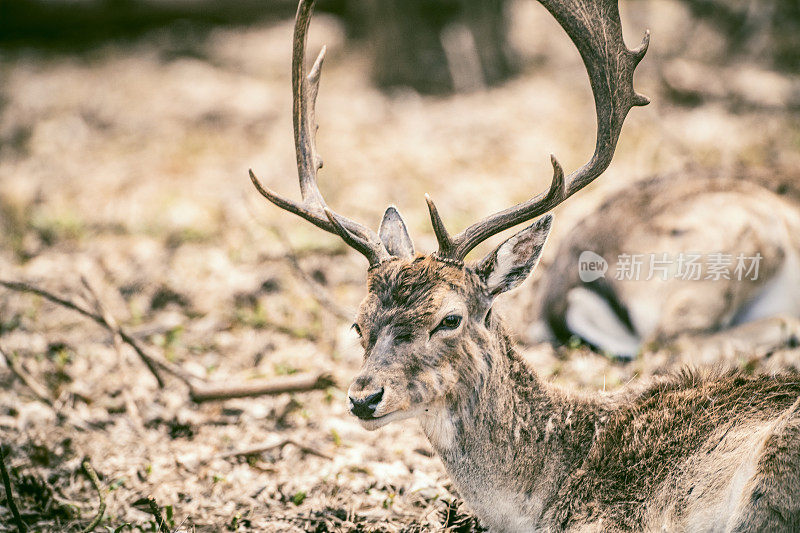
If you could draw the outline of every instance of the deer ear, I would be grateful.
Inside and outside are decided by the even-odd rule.
[[[533,270],[537,264],[551,228],[552,216],[547,215],[539,219],[535,223],[516,234],[504,242],[477,265],[476,271],[486,285],[491,296],[495,296],[512,289],[521,284]]]
[[[383,244],[387,250],[392,256],[400,258],[408,258],[414,256],[414,248],[413,243],[409,235],[405,224],[400,214],[395,207],[389,206],[385,212],[379,230],[379,236]]]

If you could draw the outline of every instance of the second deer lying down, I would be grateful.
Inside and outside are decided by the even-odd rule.
[[[600,350],[625,358],[676,342],[693,347],[692,361],[720,359],[717,347],[731,358],[769,352],[793,343],[800,335],[800,199],[796,191],[777,177],[739,171],[732,177],[694,170],[637,182],[617,192],[568,232],[539,287],[540,311],[554,337],[563,343],[576,336]],[[588,277],[578,268],[584,254],[607,261],[608,272]]]
[[[632,106],[647,103],[632,90],[633,70],[646,51],[647,41],[635,52],[623,44],[616,0],[541,0],[576,43],[590,76],[598,117],[598,143],[591,161],[566,179],[555,159],[553,183],[547,193],[484,219],[451,237],[430,200],[429,207],[440,250],[431,255],[416,255],[404,223],[395,208],[388,208],[377,233],[328,209],[315,180],[321,161],[314,148],[314,108],[322,54],[306,78],[303,66],[305,39],[314,0],[301,0],[296,21],[293,60],[294,124],[302,202],[290,201],[263,187],[251,172],[254,185],[271,202],[340,237],[370,260],[367,291],[355,324],[365,351],[364,366],[349,388],[350,410],[370,431],[405,418],[417,418],[459,491],[485,524],[495,531],[800,531],[800,375],[747,378],[739,375],[688,372],[613,394],[575,395],[542,381],[517,354],[500,318],[491,313],[495,297],[519,285],[534,269],[551,227],[551,216],[545,216],[510,238],[481,261],[464,263],[467,253],[488,237],[545,213],[601,174],[610,162],[624,118]]]

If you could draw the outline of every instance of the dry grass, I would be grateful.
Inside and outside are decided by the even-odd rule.
[[[97,511],[96,493],[80,464],[88,456],[107,492],[105,526],[150,531],[156,519],[138,499],[153,496],[170,527],[186,531],[410,531],[471,528],[466,510],[456,513],[449,481],[417,425],[407,422],[367,434],[345,412],[345,387],[362,358],[348,323],[325,310],[287,260],[284,245],[271,228],[278,225],[296,250],[301,267],[346,308],[355,308],[362,294],[365,264],[338,241],[260,201],[246,177],[250,166],[275,189],[295,194],[289,91],[290,23],[270,27],[216,31],[204,42],[183,43],[168,31],[155,33],[131,45],[109,45],[80,56],[50,56],[29,50],[0,57],[0,226],[0,278],[32,281],[61,294],[79,295],[80,275],[92,280],[109,312],[143,343],[198,376],[231,381],[321,369],[332,372],[340,385],[324,391],[194,406],[178,380],[161,389],[127,347],[118,354],[112,336],[87,320],[35,297],[0,290],[0,344],[53,398],[52,406],[41,401],[8,370],[0,367],[0,436],[24,516],[41,531],[79,531]],[[321,126],[318,144],[326,163],[320,186],[337,210],[376,224],[386,204],[397,204],[408,218],[419,250],[431,250],[435,242],[427,221],[423,193],[430,192],[453,229],[548,185],[548,153],[555,152],[568,170],[582,163],[593,147],[591,99],[577,55],[538,5],[516,4],[515,41],[528,65],[520,78],[488,92],[437,100],[403,92],[386,96],[369,87],[363,50],[345,48],[341,28],[322,16],[313,24],[311,49],[325,41],[331,46],[318,108]],[[678,47],[682,14],[667,3],[636,3],[628,16],[631,43],[638,40],[639,21],[654,20],[652,53],[636,78],[640,91],[653,97],[654,105],[631,112],[614,165],[595,186],[558,211],[555,242],[606,193],[645,176],[703,165],[727,171],[740,165],[798,170],[799,115],[716,103],[688,108],[671,106],[661,93],[656,67]],[[540,373],[581,389],[610,388],[660,369],[641,361],[622,366],[584,350],[563,350],[522,344]],[[518,332],[531,320],[535,281],[502,302]],[[292,443],[243,458],[225,453],[288,438],[333,458],[307,453]],[[7,508],[0,505],[0,531],[12,531]]]

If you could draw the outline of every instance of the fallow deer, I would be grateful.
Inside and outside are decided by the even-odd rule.
[[[768,353],[800,339],[800,197],[788,186],[772,177],[743,172],[730,176],[694,170],[640,181],[618,191],[569,231],[540,285],[540,315],[556,339],[563,342],[575,335],[602,351],[625,358],[677,342],[685,352],[691,346],[694,359],[708,362],[749,352]],[[582,255],[600,261],[607,271],[594,273],[580,269]],[[691,273],[686,266],[686,258],[694,263]],[[631,216],[631,213],[647,213],[646,217]],[[633,260],[637,261],[636,272],[630,267]]]
[[[492,531],[800,531],[800,375],[745,377],[739,375],[686,372],[642,386],[613,393],[584,396],[564,391],[540,379],[516,352],[501,319],[491,312],[494,298],[520,284],[535,267],[551,226],[550,214],[509,238],[480,262],[464,262],[467,253],[491,235],[542,215],[600,175],[609,165],[625,116],[632,106],[648,103],[632,89],[633,70],[646,52],[648,37],[637,50],[627,50],[622,39],[617,0],[541,0],[579,49],[590,78],[598,119],[597,144],[592,160],[567,178],[553,158],[554,176],[549,192],[488,217],[451,237],[430,198],[427,202],[440,249],[431,255],[416,255],[404,222],[394,207],[387,208],[378,232],[331,211],[319,191],[316,176],[321,164],[314,142],[314,106],[324,49],[306,77],[304,71],[305,40],[314,0],[301,0],[297,11],[293,52],[294,129],[302,202],[288,200],[262,185],[251,171],[252,184],[271,202],[340,237],[368,259],[367,293],[354,323],[365,351],[364,366],[348,390],[351,411],[369,431],[398,420],[417,418],[461,495]]]

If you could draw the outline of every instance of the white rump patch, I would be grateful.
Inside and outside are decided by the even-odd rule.
[[[570,331],[602,350],[623,357],[634,357],[639,351],[642,340],[636,335],[630,332],[605,299],[593,292],[582,287],[577,287],[570,290],[567,296],[566,324]]]
[[[790,254],[786,258],[779,272],[765,284],[763,289],[750,304],[742,307],[733,320],[733,325],[737,325],[779,315],[786,315],[800,317],[800,260],[796,254]]]

